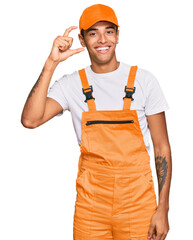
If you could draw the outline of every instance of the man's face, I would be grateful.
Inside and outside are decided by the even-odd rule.
[[[84,31],[84,39],[80,33],[79,35],[79,39],[81,43],[82,46],[87,48],[88,51],[91,59],[91,62],[95,62],[99,64],[103,64],[108,63],[115,55],[115,51],[116,45],[118,42],[119,32],[118,30],[116,34],[115,26],[113,23],[102,21],[104,22],[98,22],[93,25],[88,29]]]

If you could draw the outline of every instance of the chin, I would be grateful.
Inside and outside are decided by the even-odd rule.
[[[113,60],[114,54],[113,56],[105,57],[107,56],[100,57],[100,58],[95,56],[95,57],[92,58],[94,62],[96,62],[98,64],[106,64],[110,62],[111,62],[112,58]]]

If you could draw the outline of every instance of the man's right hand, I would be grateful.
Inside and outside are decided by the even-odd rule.
[[[64,33],[63,36],[58,36],[54,41],[50,54],[48,58],[57,63],[59,63],[65,60],[69,57],[73,55],[81,52],[85,50],[84,48],[70,49],[71,45],[72,47],[73,38],[68,36],[70,35],[69,34],[72,30],[77,28],[77,26],[72,26],[68,28],[67,28]]]

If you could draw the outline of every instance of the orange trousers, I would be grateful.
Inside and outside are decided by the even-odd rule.
[[[135,91],[134,82],[137,70],[137,66],[133,66],[130,70],[127,84],[125,87],[125,95],[124,99],[123,110],[100,111],[96,110],[92,86],[89,86],[85,70],[79,70],[79,73],[87,103],[90,110],[82,113],[82,137],[80,147],[81,154],[79,158],[78,171],[76,182],[76,189],[77,193],[75,205],[73,229],[73,240],[97,240],[101,239],[128,240],[149,240],[147,238],[152,216],[155,212],[157,208],[156,198],[152,173],[150,166],[150,157],[146,148],[138,119],[136,110],[130,110],[131,101],[134,100],[132,97]]]

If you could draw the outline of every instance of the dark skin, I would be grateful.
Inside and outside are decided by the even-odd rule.
[[[63,36],[57,37],[55,41],[51,52],[37,81],[31,91],[29,95],[22,114],[22,123],[25,127],[34,128],[39,126],[52,118],[62,111],[62,107],[58,102],[51,98],[46,97],[49,82],[55,69],[59,62],[63,61],[74,54],[83,51],[86,46],[90,57],[92,70],[97,73],[105,73],[113,71],[117,69],[120,63],[116,59],[115,49],[119,39],[119,30],[115,32],[115,25],[109,22],[96,22],[91,28],[84,31],[84,38],[80,33],[78,36],[81,44],[83,48],[77,49],[70,49],[72,44],[72,38],[68,36],[70,32],[78,27],[73,26],[67,29],[66,30]],[[153,144],[154,150],[156,171],[157,173],[159,193],[159,200],[158,207],[154,215],[152,216],[151,223],[148,234],[151,239],[164,240],[169,230],[168,216],[169,204],[169,194],[171,178],[172,166],[171,150],[168,138],[167,128],[165,116],[165,112],[146,116]],[[110,47],[107,53],[100,53],[96,48],[106,46]]]
[[[80,33],[79,36],[78,34],[81,45],[87,49],[90,57],[92,70],[97,73],[105,73],[113,71],[118,68],[119,64],[119,63],[116,58],[115,49],[119,39],[119,30],[116,32],[114,24],[107,22],[97,22],[84,32],[84,38]],[[97,47],[103,47],[106,46],[110,47],[107,53],[104,54],[97,51]]]
[[[169,204],[169,191],[170,187],[172,166],[171,157],[171,151],[169,142],[168,137],[166,121],[165,116],[165,111],[157,114],[146,116],[154,148],[155,162],[156,169],[158,181],[159,195],[159,201],[157,209],[155,213],[152,217],[151,224],[148,232],[148,236],[150,236],[150,239],[160,240],[164,240],[169,230],[168,216]],[[118,43],[119,35],[119,29],[116,33],[114,24],[107,22],[98,22],[92,26],[84,32],[84,37],[79,33],[79,39],[82,46],[87,48],[91,61],[92,65],[91,66],[92,70],[97,73],[103,73],[112,71],[116,69],[120,65],[116,58],[115,49]],[[101,54],[96,51],[97,46],[111,46],[110,51],[106,54]]]
[[[41,73],[38,79],[31,90],[29,94],[27,99],[30,98],[35,91],[35,90],[38,86],[39,83],[44,71],[44,68],[43,68]]]
[[[148,234],[153,239],[160,240],[164,240],[169,230],[168,214],[169,208],[169,193],[171,180],[172,170],[172,162],[171,151],[168,137],[166,121],[165,116],[165,111],[157,114],[146,116],[148,123],[154,149],[155,162],[158,181],[159,197],[159,201],[157,210],[153,216]]]

